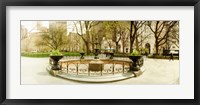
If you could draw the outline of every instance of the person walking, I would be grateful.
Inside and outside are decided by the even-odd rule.
[[[171,59],[173,61],[174,60],[173,57],[173,53],[171,51],[170,56],[169,62]]]

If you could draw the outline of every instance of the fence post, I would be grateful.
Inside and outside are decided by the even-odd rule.
[[[67,63],[67,75],[68,73],[68,61]]]
[[[123,75],[124,73],[124,65],[125,65],[123,61]]]
[[[78,70],[79,72],[78,67],[78,62],[76,65],[77,73],[78,76]]]
[[[115,74],[114,71],[114,62],[113,65],[113,76]]]

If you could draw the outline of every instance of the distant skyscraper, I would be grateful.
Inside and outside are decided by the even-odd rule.
[[[49,29],[50,31],[56,28],[63,28],[61,29],[65,30],[66,34],[67,32],[67,21],[49,21]]]

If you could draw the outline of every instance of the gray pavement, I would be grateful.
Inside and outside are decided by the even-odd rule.
[[[115,83],[116,85],[123,84],[125,85],[140,84],[144,85],[149,84],[153,85],[162,84],[179,84],[179,60],[170,61],[168,60],[152,59],[144,58],[144,64],[145,72],[141,75],[139,77],[135,77],[128,79],[120,81],[107,83],[100,83],[103,84],[110,84],[114,85]],[[53,85],[57,84],[60,85],[79,84],[88,84],[90,83],[79,82],[68,80],[61,78],[55,77],[49,74],[46,70],[46,68],[49,64],[49,58],[37,58],[21,57],[21,84],[24,85],[30,84],[39,85]]]

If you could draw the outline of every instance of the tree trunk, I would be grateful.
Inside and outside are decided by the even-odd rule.
[[[133,41],[134,43],[132,35],[133,29],[132,30],[133,26],[133,21],[131,21],[130,28],[130,52],[131,54],[133,50],[132,46],[133,48]]]
[[[123,43],[122,46],[123,44],[122,48],[123,48],[122,52],[124,53],[124,50],[125,48]]]
[[[118,42],[114,43],[116,44],[116,53],[118,53]]]
[[[98,46],[100,46],[99,50],[100,48],[100,54],[101,52],[101,44]]]
[[[156,55],[158,55],[159,45],[158,46],[159,42],[158,44],[158,39],[156,39],[155,48],[156,46]]]
[[[90,53],[89,46],[89,42],[90,38],[89,33],[88,24],[85,24],[86,30],[86,38],[85,42],[86,46],[86,54],[88,55]]]
[[[136,40],[136,50],[139,51],[139,47],[138,38],[136,38],[135,42]]]
[[[84,44],[85,42],[86,54],[89,54],[89,42],[88,42],[82,37]]]
[[[130,44],[130,53],[132,53],[133,49],[133,41],[131,39]]]
[[[92,43],[92,51],[94,51],[95,47],[94,43]]]
[[[88,56],[90,52],[89,49],[89,43],[87,42],[85,42],[86,48],[86,53]]]

